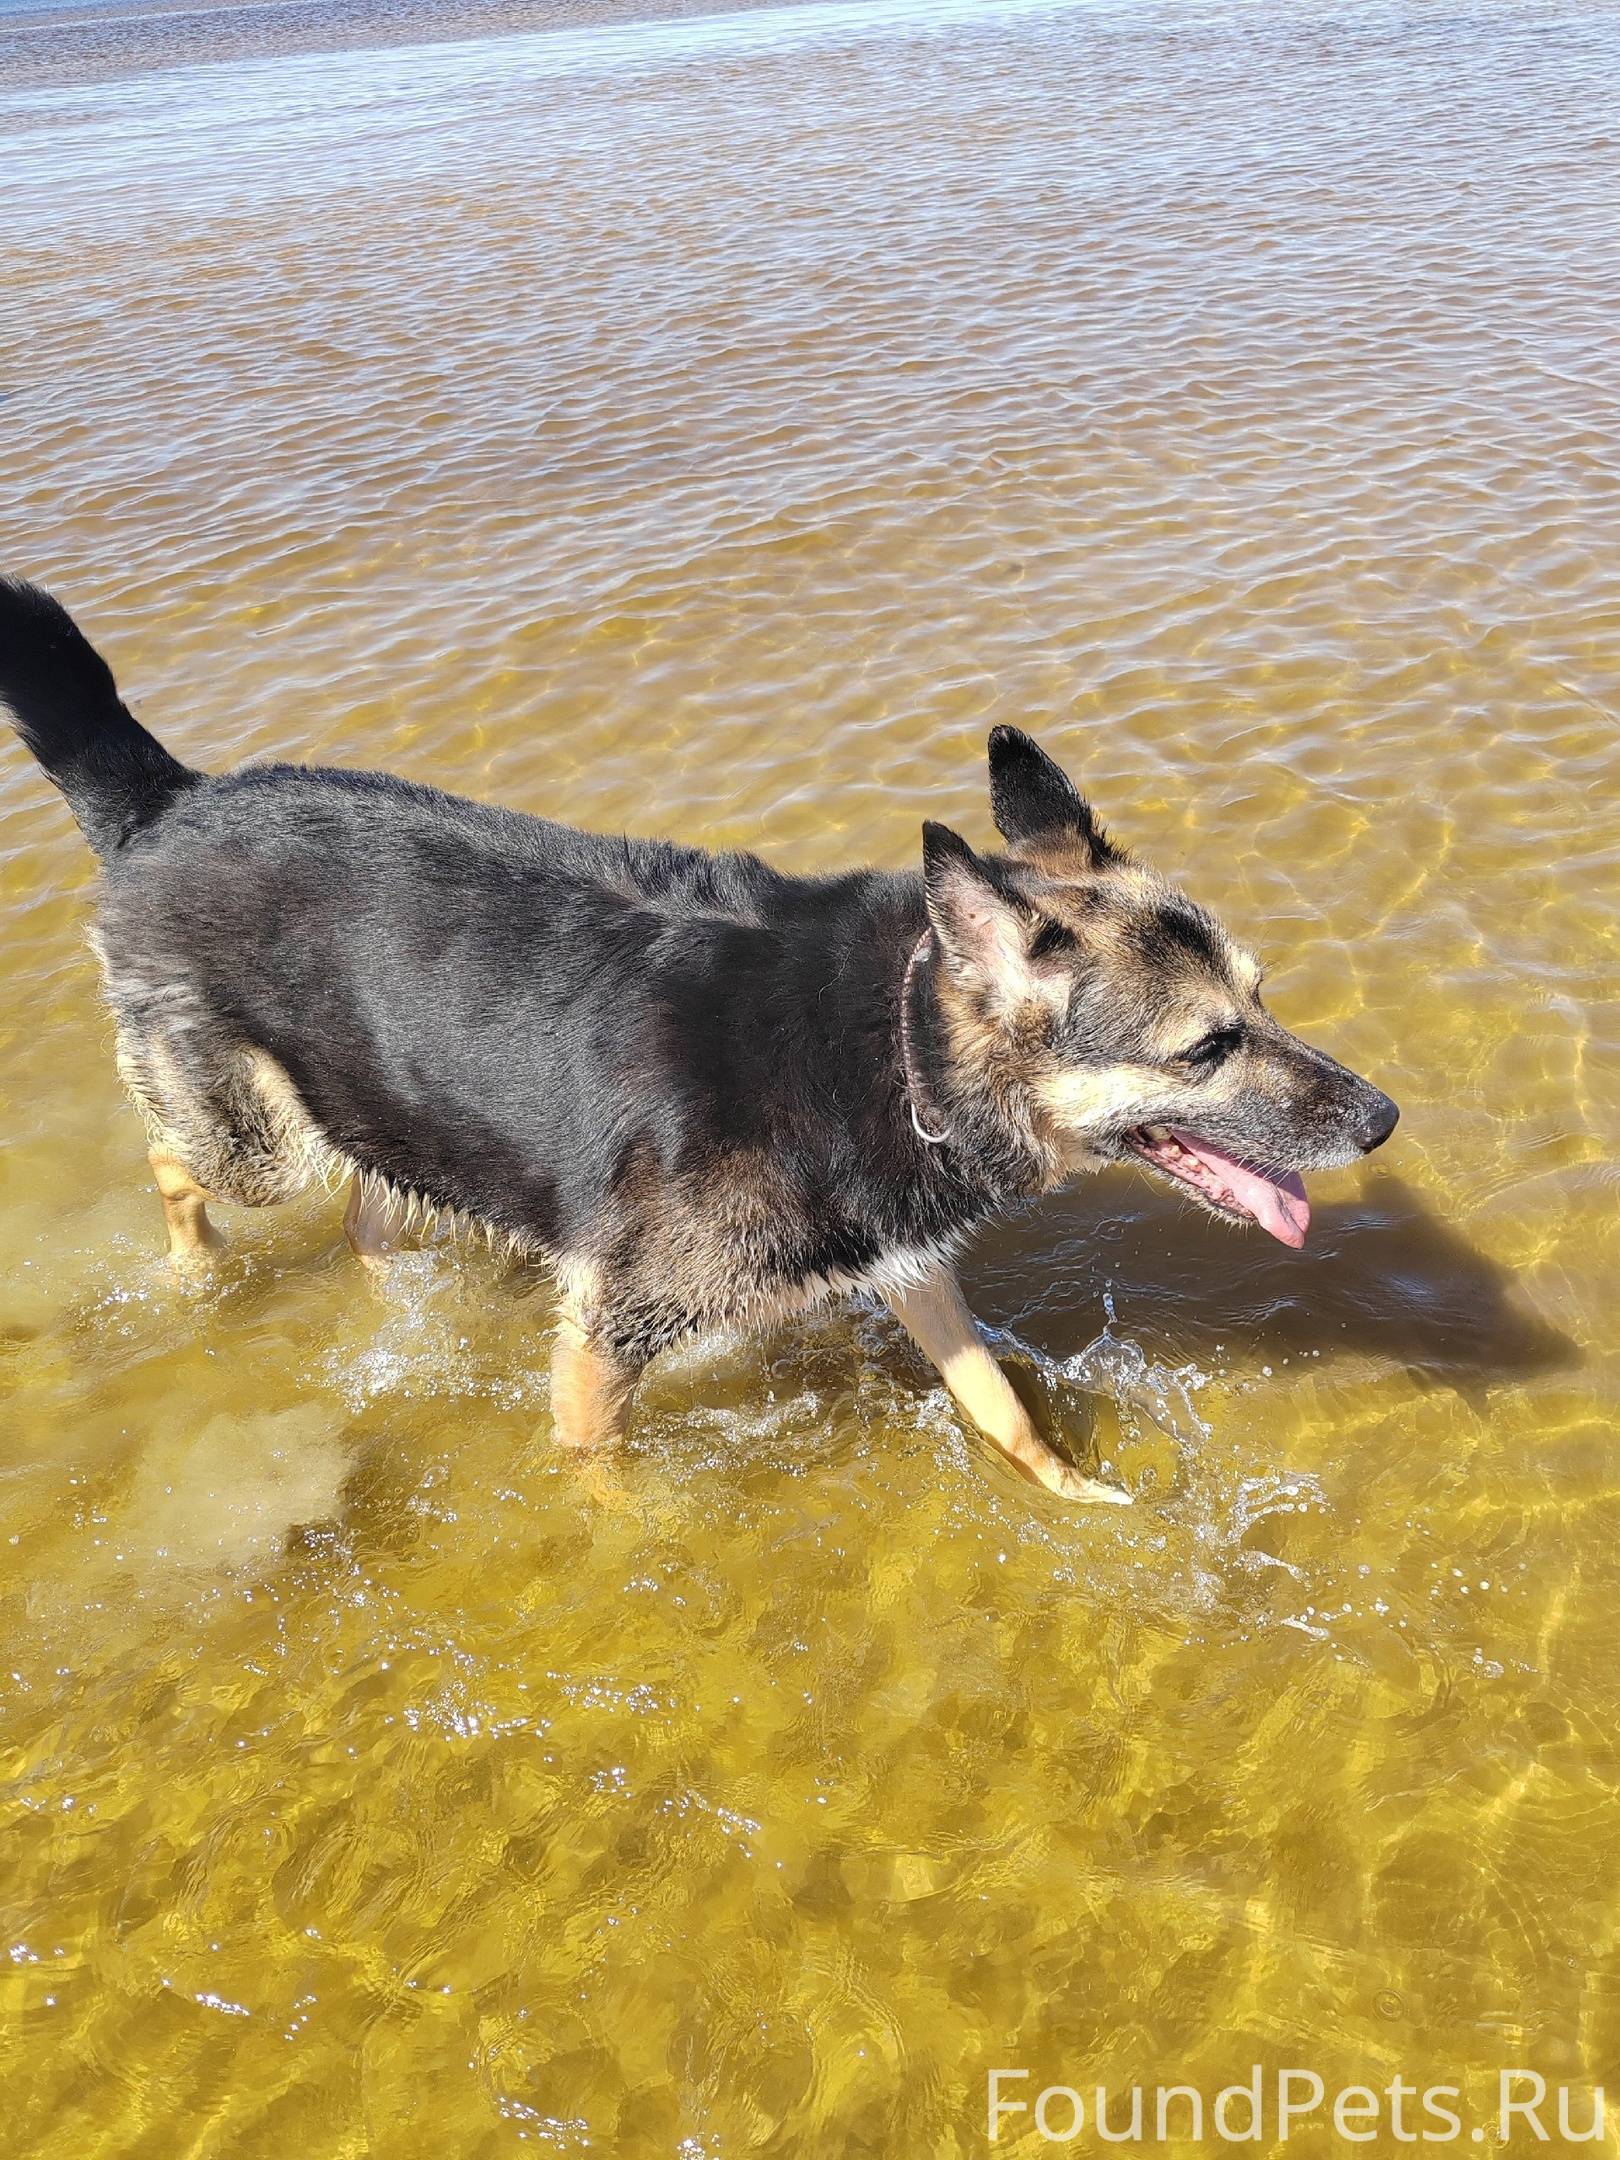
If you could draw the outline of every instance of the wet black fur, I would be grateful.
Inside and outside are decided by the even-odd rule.
[[[112,672],[59,604],[45,592],[19,580],[0,580],[0,699],[9,708],[19,735],[72,805],[93,849],[102,857],[119,847],[198,777],[180,764],[136,721],[119,699]]]
[[[124,1025],[162,1025],[178,999],[203,1021],[183,1036],[199,1085],[242,1044],[265,1050],[283,1067],[334,1149],[391,1185],[550,1252],[597,1262],[612,1334],[643,1356],[714,1313],[685,1311],[679,1288],[642,1279],[638,1219],[653,1179],[708,1207],[731,1162],[758,1150],[785,1174],[796,1204],[779,1219],[771,1252],[737,1255],[766,1285],[865,1272],[889,1249],[949,1241],[998,1204],[1036,1186],[1039,1172],[1013,1139],[960,1103],[974,1146],[927,1149],[912,1129],[899,1059],[898,996],[907,958],[926,924],[922,876],[861,871],[813,879],[786,876],[754,857],[588,833],[375,773],[274,764],[213,776],[182,768],[127,713],[104,666],[54,602],[20,583],[0,584],[0,694],[103,861],[99,930]],[[938,1054],[925,1000],[917,1039],[930,1067]]]
[[[250,1052],[276,1060],[335,1157],[394,1188],[591,1273],[594,1329],[627,1359],[649,1357],[692,1328],[751,1317],[805,1285],[859,1281],[896,1254],[946,1249],[989,1212],[1054,1182],[1058,1157],[988,1070],[961,1054],[961,1014],[995,1043],[998,989],[967,950],[998,910],[1025,943],[1015,968],[1061,967],[1068,1001],[1033,1054],[1077,1067],[1149,1058],[1150,1023],[1179,967],[1223,985],[1223,934],[1179,894],[1112,903],[1096,873],[1122,861],[1065,775],[1019,731],[998,727],[989,744],[993,811],[1014,855],[981,857],[944,826],[924,826],[923,873],[787,876],[754,857],[588,833],[374,773],[270,764],[215,776],[183,768],[132,718],[103,663],[56,603],[26,584],[0,580],[0,702],[68,802],[103,866],[97,931],[124,1052],[189,1108],[188,1171],[220,1197],[256,1202],[290,1191],[274,1120],[243,1075]],[[1394,1105],[1256,1010],[1244,1024],[1257,1080],[1233,1126],[1234,1146],[1265,1143],[1280,1163],[1343,1162],[1387,1133]],[[1069,911],[1132,905],[1124,966],[1093,963],[1055,905],[1043,914],[1041,851],[1053,838],[1083,867],[1067,890]],[[951,1137],[932,1147],[915,1130],[902,1050],[900,1000],[908,959],[932,927],[908,1014],[918,1096]],[[1089,1139],[1101,1160],[1126,1154],[1126,1116]],[[939,978],[949,968],[959,1035],[949,1037]]]

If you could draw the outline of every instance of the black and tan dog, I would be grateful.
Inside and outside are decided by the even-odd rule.
[[[595,835],[368,772],[269,765],[213,776],[180,765],[127,712],[106,666],[53,599],[24,583],[0,582],[0,700],[73,811],[104,869],[95,942],[118,1032],[120,1071],[144,1120],[175,1261],[189,1263],[215,1243],[206,1199],[265,1205],[339,1172],[350,1180],[346,1233],[361,1257],[378,1258],[415,1206],[450,1212],[552,1263],[564,1311],[552,1366],[557,1434],[580,1446],[618,1435],[643,1364],[691,1331],[763,1322],[843,1291],[879,1292],[939,1369],[965,1415],[1036,1481],[1071,1499],[1124,1499],[1055,1455],[980,1340],[951,1263],[980,1219],[1111,1161],[1138,1159],[1212,1210],[1300,1246],[1309,1218],[1299,1171],[1347,1165],[1388,1138],[1398,1115],[1388,1097],[1283,1029],[1260,1003],[1258,965],[1212,918],[1113,846],[1063,772],[1022,732],[998,727],[988,743],[992,811],[1008,852],[982,856],[945,826],[924,824],[921,872],[787,877],[752,856]]]

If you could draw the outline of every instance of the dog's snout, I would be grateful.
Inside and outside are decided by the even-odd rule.
[[[1367,1088],[1367,1100],[1357,1119],[1357,1138],[1363,1153],[1371,1153],[1383,1144],[1393,1132],[1399,1120],[1399,1109],[1393,1100],[1376,1089]]]

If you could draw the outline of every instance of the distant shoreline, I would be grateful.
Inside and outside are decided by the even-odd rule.
[[[69,86],[208,62],[453,42],[483,36],[535,34],[594,26],[722,15],[759,8],[801,6],[806,0],[454,0],[344,0],[344,4],[312,5],[308,0],[96,0],[0,0],[0,85],[32,87]]]

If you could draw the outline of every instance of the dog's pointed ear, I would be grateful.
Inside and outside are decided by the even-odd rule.
[[[1006,985],[1020,978],[1027,970],[1028,913],[964,839],[943,824],[927,820],[922,827],[925,898],[930,923],[954,972],[969,973]]]
[[[1093,811],[1060,767],[1025,732],[1009,726],[997,726],[989,735],[988,754],[992,813],[997,828],[1010,847],[1027,846],[1047,854],[1071,856],[1077,869],[1095,868],[1115,855]]]

